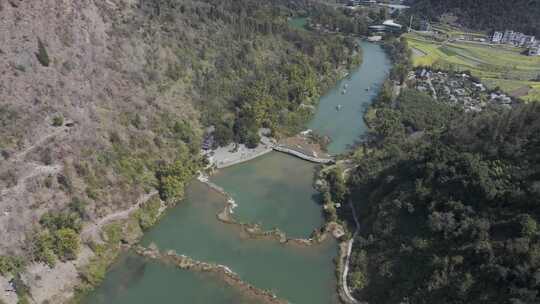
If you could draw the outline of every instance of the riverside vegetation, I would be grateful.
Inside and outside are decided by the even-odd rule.
[[[323,227],[320,196],[313,187],[313,176],[318,166],[281,153],[274,152],[251,161],[220,170],[210,178],[208,186],[196,181],[188,186],[186,196],[179,205],[167,212],[157,225],[148,230],[139,243],[146,247],[156,246],[164,250],[170,249],[196,260],[224,265],[239,275],[241,279],[259,288],[270,290],[280,298],[296,303],[318,303],[325,304],[337,302],[336,285],[339,271],[334,265],[341,260],[335,240],[324,236],[331,230],[338,236],[343,232],[333,222]],[[229,299],[230,293],[215,289],[213,280],[195,281],[186,273],[175,275],[173,279],[165,270],[155,271],[156,263],[150,261],[128,262],[136,258],[128,251],[111,268],[102,284],[85,298],[83,303],[144,303],[150,300],[166,303],[175,301],[179,298],[185,301],[208,303],[243,303],[239,298]],[[339,153],[348,150],[350,145],[365,129],[359,117],[368,104],[373,100],[390,67],[390,63],[379,45],[360,42],[365,60],[362,66],[350,72],[350,76],[340,82],[322,98],[309,127],[332,138],[332,151]],[[341,104],[348,110],[336,112],[335,104]],[[341,94],[341,88],[346,82],[349,87],[347,94]],[[328,121],[339,121],[327,130]],[[305,238],[309,236],[314,239],[308,240],[291,238]],[[205,300],[189,300],[200,298],[204,294]],[[234,205],[234,214],[228,214]],[[328,202],[325,207],[333,207]]]
[[[329,176],[331,199],[338,201],[350,200],[361,221],[359,236],[354,242],[349,283],[356,298],[374,303],[395,303],[406,301],[415,303],[538,303],[540,285],[536,278],[540,270],[538,221],[540,217],[538,206],[540,199],[539,161],[540,107],[538,103],[522,104],[510,110],[493,107],[478,113],[464,113],[461,108],[437,102],[424,93],[405,88],[396,97],[389,82],[365,116],[370,129],[365,143],[350,155],[354,165],[347,183],[334,174]],[[397,70],[400,65],[410,66],[408,56],[397,59],[393,75],[404,75]],[[342,219],[352,221],[350,214],[344,210],[337,213]]]
[[[45,2],[0,4],[9,26],[6,30],[15,33],[0,51],[8,65],[1,67],[5,75],[0,83],[0,97],[7,102],[0,105],[0,123],[4,129],[0,136],[0,186],[4,189],[1,204],[7,215],[0,219],[0,229],[9,232],[0,236],[1,273],[6,276],[25,274],[25,266],[43,262],[51,266],[78,258],[78,253],[90,248],[93,252],[89,264],[81,267],[83,285],[92,286],[101,280],[108,261],[115,256],[120,240],[129,241],[129,231],[135,234],[155,223],[157,202],[150,201],[121,228],[114,224],[103,228],[105,234],[97,239],[79,237],[89,223],[128,208],[140,197],[157,189],[164,204],[171,204],[183,197],[183,186],[205,162],[198,155],[204,127],[212,125],[216,127],[217,145],[224,145],[232,141],[257,145],[259,127],[269,127],[276,136],[297,132],[311,115],[308,105],[315,105],[319,96],[347,70],[359,63],[359,50],[354,39],[339,35],[326,35],[290,28],[288,18],[300,12],[315,11],[321,9],[304,1],[277,1],[272,3],[256,0],[227,1],[185,0],[131,2],[120,0],[113,0],[106,3],[84,3],[80,0],[50,8]],[[46,22],[39,26],[27,18],[36,14]],[[20,16],[32,26],[19,31]],[[46,33],[45,28],[60,28],[64,30]],[[17,49],[33,50],[28,57]],[[77,77],[83,74],[92,86]],[[30,83],[38,84],[27,90],[23,86]],[[88,29],[86,21],[95,24]]]

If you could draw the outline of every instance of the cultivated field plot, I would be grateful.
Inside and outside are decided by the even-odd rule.
[[[426,36],[413,33],[409,33],[404,35],[413,51],[413,65],[418,66],[430,66],[441,69],[462,71],[469,70],[475,76],[479,77],[490,88],[499,87],[510,94],[528,101],[535,100],[540,100],[540,82],[534,80],[540,76],[540,56],[528,56],[520,54],[525,50],[520,48],[467,41],[437,39],[433,36]]]

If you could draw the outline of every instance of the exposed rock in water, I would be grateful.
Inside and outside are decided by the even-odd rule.
[[[164,253],[159,251],[155,245],[152,245],[151,248],[145,248],[141,246],[136,246],[135,251],[136,253],[144,257],[159,261],[164,263],[171,264],[181,269],[200,272],[204,272],[216,274],[228,284],[242,293],[248,296],[256,299],[262,303],[267,304],[284,304],[288,303],[287,301],[280,299],[272,292],[258,288],[242,280],[239,276],[226,266],[222,265],[198,261],[183,255],[178,255],[174,250],[169,250]]]

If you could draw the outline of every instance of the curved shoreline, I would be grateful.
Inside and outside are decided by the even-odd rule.
[[[141,246],[137,246],[133,249],[138,255],[165,263],[170,263],[180,269],[198,272],[214,273],[224,280],[223,281],[243,294],[255,298],[265,304],[287,304],[289,302],[279,298],[272,292],[258,288],[242,280],[239,275],[234,272],[228,267],[224,265],[204,262],[199,261],[187,256],[178,254],[174,251],[170,250],[164,253],[160,252],[157,248],[146,248]]]
[[[233,215],[233,210],[238,206],[232,197],[220,186],[210,181],[208,176],[204,175],[203,173],[199,173],[198,180],[206,185],[211,189],[224,196],[226,202],[223,210],[216,215],[218,220],[226,224],[235,225],[248,235],[249,238],[256,239],[265,239],[277,241],[283,245],[312,246],[319,244],[325,241],[330,233],[339,243],[339,251],[337,263],[337,268],[340,272],[337,278],[337,289],[340,301],[349,304],[363,304],[353,297],[349,287],[347,279],[349,271],[350,258],[354,241],[358,233],[360,226],[354,208],[350,202],[356,227],[352,237],[348,240],[339,240],[343,234],[344,228],[339,224],[335,222],[327,222],[317,230],[315,230],[311,237],[307,239],[298,238],[294,239],[287,238],[286,234],[278,229],[266,231],[256,224],[243,223],[236,220]]]
[[[217,219],[223,223],[237,226],[251,238],[256,239],[264,239],[275,240],[282,244],[305,246],[311,246],[323,243],[327,238],[329,234],[333,236],[338,240],[343,229],[337,222],[327,222],[319,228],[313,231],[312,235],[308,238],[287,238],[286,233],[278,229],[268,230],[263,230],[258,224],[244,223],[240,222],[233,217],[233,210],[237,205],[233,198],[221,187],[210,181],[208,177],[200,173],[197,179],[201,182],[205,184],[211,189],[226,197],[226,202],[223,210],[216,215]]]
[[[330,232],[339,240],[339,255],[337,260],[338,268],[335,274],[337,281],[336,289],[342,303],[360,304],[351,294],[347,281],[351,253],[353,244],[359,229],[358,221],[353,213],[356,224],[356,228],[351,239],[345,240],[337,235],[338,226],[343,233],[343,228],[337,222],[327,222],[321,227],[314,231],[312,237],[304,239],[288,239],[285,233],[277,229],[266,231],[257,225],[237,221],[233,215],[234,209],[237,205],[233,198],[221,187],[213,183],[205,176],[201,174],[197,179],[226,198],[223,210],[216,215],[217,219],[224,223],[233,225],[243,232],[247,234],[249,238],[260,238],[278,242],[282,244],[305,246],[311,246],[323,243]],[[146,248],[138,246],[135,250],[138,254],[164,262],[172,263],[179,268],[200,272],[209,272],[217,275],[234,288],[239,288],[243,294],[259,296],[264,303],[288,303],[279,299],[271,292],[259,289],[241,280],[239,276],[228,267],[224,265],[201,262],[183,255],[179,255],[173,251],[161,252],[156,248]],[[317,154],[309,155],[310,150],[303,152],[286,145],[280,145],[275,142],[269,145],[265,145],[257,150],[243,151],[234,155],[228,155],[229,159],[218,158],[210,167],[221,169],[255,159],[272,151],[284,153],[311,162],[322,164],[330,164],[335,162],[334,157],[322,158],[316,158]]]

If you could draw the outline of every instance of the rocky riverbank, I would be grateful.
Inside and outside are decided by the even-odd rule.
[[[144,257],[159,261],[164,263],[171,264],[181,269],[193,271],[210,273],[218,275],[225,282],[245,295],[256,300],[261,303],[266,304],[284,304],[288,303],[287,301],[280,299],[273,293],[269,291],[257,288],[241,279],[236,273],[226,266],[217,264],[198,261],[184,255],[179,255],[174,251],[160,252],[156,247],[150,248],[139,246],[134,247],[136,253]]]

